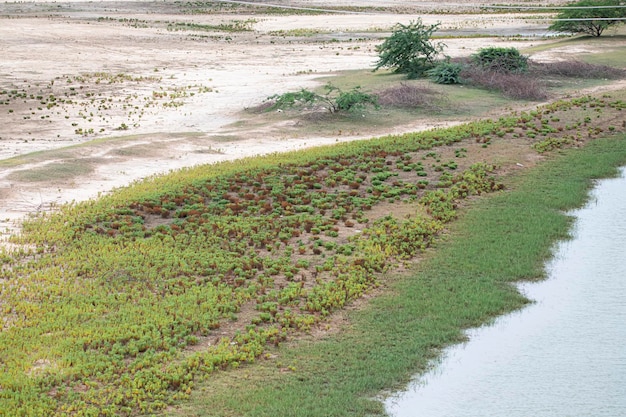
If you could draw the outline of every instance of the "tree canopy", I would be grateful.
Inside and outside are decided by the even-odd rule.
[[[563,10],[558,14],[557,19],[550,27],[550,29],[559,32],[581,33],[597,37],[601,36],[606,28],[625,22],[619,19],[626,19],[626,2],[619,0],[582,0],[577,2],[570,4],[568,8]]]
[[[443,51],[445,45],[442,43],[433,43],[430,39],[433,33],[439,26],[438,24],[427,26],[418,18],[417,20],[405,25],[398,23],[394,28],[392,35],[381,44],[376,49],[379,54],[379,59],[375,66],[375,70],[385,67],[393,69],[396,73],[405,73],[411,78],[416,78],[421,76],[435,65],[437,55]]]

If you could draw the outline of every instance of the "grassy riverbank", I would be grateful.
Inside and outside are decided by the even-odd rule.
[[[509,178],[508,191],[475,201],[452,226],[447,238],[413,269],[390,280],[382,295],[370,300],[366,307],[350,313],[340,332],[320,340],[303,340],[271,353],[279,357],[231,372],[219,373],[206,385],[195,391],[191,402],[183,408],[170,409],[169,416],[353,416],[384,415],[382,404],[374,398],[390,388],[401,388],[415,372],[426,369],[444,346],[463,340],[462,329],[488,322],[494,317],[521,307],[527,302],[510,286],[513,281],[541,279],[544,275],[543,266],[557,240],[567,238],[572,219],[563,212],[583,204],[593,179],[615,175],[617,166],[626,163],[626,135],[591,142],[582,149],[570,150],[522,174]]]

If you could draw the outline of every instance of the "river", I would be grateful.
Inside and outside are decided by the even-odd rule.
[[[588,205],[571,213],[576,219],[571,239],[556,246],[554,259],[546,266],[548,278],[540,283],[524,284],[519,287],[534,303],[519,312],[497,319],[492,325],[468,331],[469,342],[448,349],[440,363],[429,373],[415,380],[406,391],[393,396],[385,402],[387,412],[394,417],[487,417],[495,416],[518,417],[615,417],[626,416],[626,169],[622,169],[622,177],[600,181],[592,191]]]

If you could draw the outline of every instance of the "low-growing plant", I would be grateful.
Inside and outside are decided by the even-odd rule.
[[[532,121],[536,130],[556,130],[557,119],[581,129],[586,116],[585,134],[592,138],[606,119],[618,131],[624,127],[613,123],[625,102],[605,97],[586,97],[554,103],[527,113],[424,132],[395,135],[299,152],[197,167],[142,181],[93,201],[60,207],[58,212],[30,219],[12,241],[20,250],[2,252],[0,344],[0,362],[0,414],[62,416],[153,414],[190,395],[195,383],[212,372],[249,363],[298,332],[305,331],[378,285],[385,272],[418,255],[457,214],[457,207],[464,198],[502,189],[496,167],[488,162],[469,165],[474,149],[503,131],[503,139]],[[389,201],[415,205],[410,216],[387,216]],[[467,153],[467,159],[453,159],[453,145],[462,143],[457,156]]]
[[[451,61],[446,61],[438,64],[433,68],[427,71],[426,70],[426,75],[434,82],[440,84],[457,84],[461,83],[461,72],[463,69],[463,65],[459,63],[449,62]]]
[[[326,109],[331,113],[357,111],[362,110],[368,106],[372,106],[378,109],[378,99],[376,95],[370,94],[362,91],[360,86],[353,87],[351,90],[345,91],[337,87],[330,83],[324,85],[324,94],[319,94],[306,89],[302,89],[298,92],[291,92],[270,96],[266,100],[273,104],[269,109],[281,109],[297,107],[301,108],[308,105],[313,106],[320,106]]]

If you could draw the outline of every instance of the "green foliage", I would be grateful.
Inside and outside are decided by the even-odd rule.
[[[600,37],[605,30],[611,26],[622,24],[624,20],[618,20],[626,18],[626,10],[624,1],[618,0],[584,0],[569,4],[570,8],[561,10],[556,19],[549,29],[558,32],[577,33],[590,35],[596,37]],[[613,8],[609,6],[622,6]],[[597,5],[599,8],[592,8]]]
[[[265,100],[273,103],[271,109],[283,109],[296,106],[302,106],[307,105],[314,102],[319,99],[318,95],[306,89],[302,89],[297,92],[291,92],[280,94],[272,95]]]
[[[474,64],[486,70],[503,73],[512,73],[525,72],[528,67],[528,57],[521,54],[517,48],[512,47],[508,48],[500,47],[481,48],[477,54],[472,55],[472,60]]]
[[[303,107],[309,105],[321,104],[332,113],[336,113],[342,111],[360,111],[370,105],[378,109],[378,101],[377,96],[363,92],[359,85],[348,91],[344,91],[328,82],[324,88],[324,94],[319,94],[302,88],[299,92],[291,92],[270,96],[265,100],[273,103],[270,109],[282,109],[294,107]]]
[[[437,64],[434,68],[427,71],[426,73],[433,82],[440,84],[457,84],[461,83],[461,79],[460,74],[463,69],[463,65],[458,63],[454,63],[448,61]]]
[[[417,78],[423,76],[426,71],[434,66],[437,56],[444,50],[445,44],[438,42],[434,44],[431,40],[431,36],[439,26],[439,24],[428,26],[422,23],[421,18],[416,21],[411,22],[407,25],[397,24],[394,28],[392,35],[376,48],[379,55],[379,59],[375,65],[375,70],[382,68],[390,68],[399,73],[404,73],[410,78]]]
[[[358,111],[364,109],[368,104],[378,108],[377,96],[363,92],[358,86],[348,91],[342,91],[337,88],[330,85],[330,84],[326,87],[329,91],[337,90],[338,96],[334,99],[333,112],[340,111]]]

